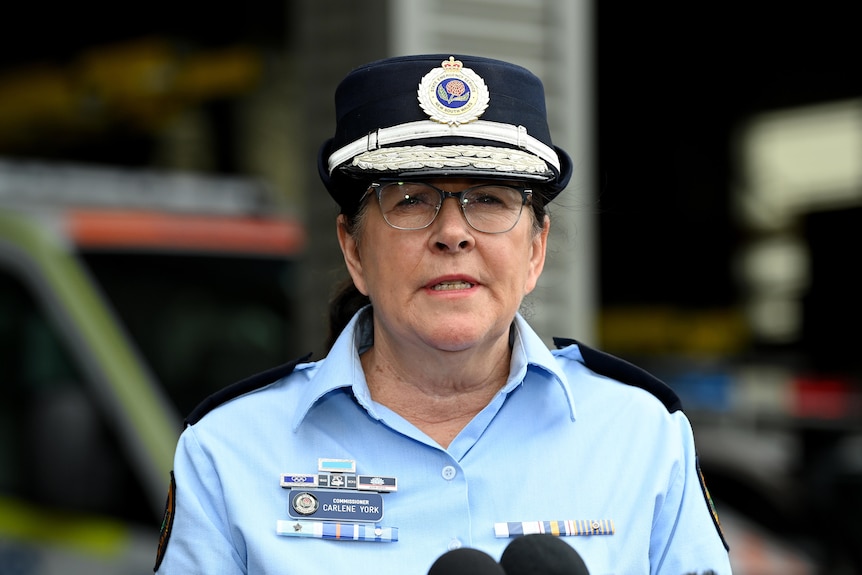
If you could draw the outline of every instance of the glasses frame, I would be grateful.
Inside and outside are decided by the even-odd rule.
[[[453,198],[457,200],[462,215],[469,226],[478,232],[490,234],[497,234],[509,232],[518,224],[523,213],[523,208],[532,197],[533,190],[529,187],[506,183],[496,184],[489,182],[475,185],[456,192],[446,191],[426,182],[413,180],[392,179],[394,180],[381,180],[372,182],[361,199],[360,203],[372,192],[376,195],[378,208],[385,222],[392,228],[407,231],[414,231],[428,228],[434,223],[442,207],[444,201],[448,198]],[[438,192],[440,199],[437,205],[433,216],[428,223],[420,227],[403,227],[392,224],[387,218],[382,205],[381,193],[384,187],[394,183],[416,183],[424,185]],[[521,197],[520,209],[517,216],[511,226],[504,230],[489,232],[475,227],[470,221],[465,211],[464,195],[478,188],[489,186],[498,185],[512,189],[520,193]]]

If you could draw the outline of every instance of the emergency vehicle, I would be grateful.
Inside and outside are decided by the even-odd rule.
[[[184,416],[203,397],[243,376],[287,360],[293,352],[293,274],[305,240],[304,227],[280,205],[277,194],[260,182],[243,179],[98,167],[0,160],[0,574],[144,573],[153,568],[173,454]]]

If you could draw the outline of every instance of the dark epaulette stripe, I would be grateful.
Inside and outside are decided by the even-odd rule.
[[[313,354],[309,353],[288,363],[275,367],[251,376],[228,386],[214,393],[202,401],[185,419],[184,426],[194,425],[208,413],[217,407],[239,396],[267,385],[293,372],[297,365],[308,360]]]
[[[578,345],[586,366],[595,372],[625,383],[645,390],[657,397],[670,412],[681,411],[683,407],[681,401],[674,391],[665,383],[650,373],[624,360],[604,352],[593,349],[573,339],[554,337],[554,344],[559,348],[563,348],[573,344]]]

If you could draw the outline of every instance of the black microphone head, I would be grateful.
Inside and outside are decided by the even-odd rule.
[[[509,544],[504,551],[500,561],[501,566],[507,575],[588,575],[589,571],[580,555],[567,543],[552,535],[546,534],[531,534],[518,537]]]
[[[502,567],[488,554],[473,548],[459,548],[445,553],[436,560],[428,571],[428,575],[506,575]]]

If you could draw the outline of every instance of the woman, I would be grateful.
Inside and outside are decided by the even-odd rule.
[[[566,187],[573,167],[566,153],[551,144],[541,82],[522,67],[483,58],[435,55],[386,59],[354,70],[336,90],[336,135],[321,148],[319,170],[324,184],[341,209],[336,232],[353,285],[335,302],[335,310],[354,310],[357,295],[366,302],[339,331],[325,360],[285,365],[240,383],[204,403],[190,416],[177,450],[171,491],[156,567],[161,573],[426,573],[436,559],[459,547],[473,547],[498,559],[515,536],[538,530],[558,536],[580,554],[591,573],[639,573],[730,572],[724,541],[699,472],[690,426],[672,392],[651,376],[626,363],[568,340],[551,353],[517,311],[543,271],[550,223],[544,206]]]

